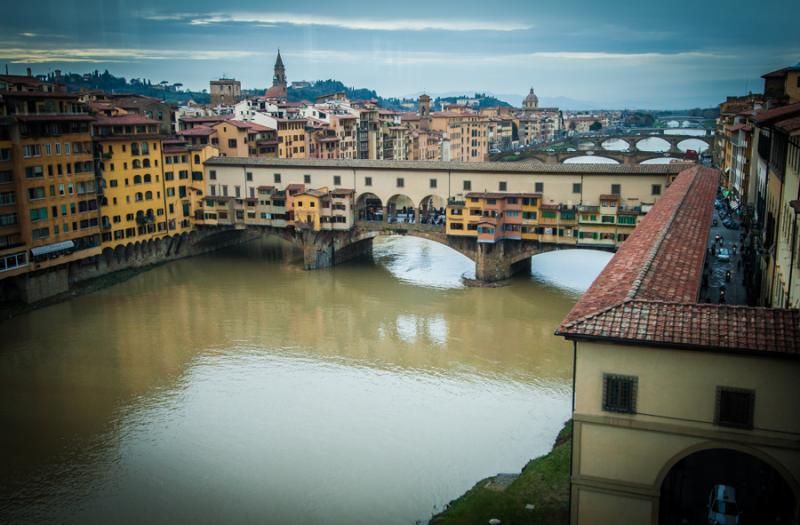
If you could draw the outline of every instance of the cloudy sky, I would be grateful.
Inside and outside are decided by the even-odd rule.
[[[588,1],[487,0],[303,1],[285,2],[209,1],[29,0],[5,9],[0,21],[0,66],[7,63],[11,72],[23,73],[27,64],[38,74],[58,69],[75,72],[109,69],[113,74],[182,83],[194,89],[208,88],[208,80],[225,74],[240,79],[246,88],[266,87],[271,80],[275,51],[280,46],[289,80],[338,79],[351,86],[375,88],[382,96],[485,91],[517,101],[532,85],[543,99],[566,105],[583,103],[600,107],[682,107],[715,105],[727,95],[762,90],[761,73],[800,62],[800,2],[796,0]]]

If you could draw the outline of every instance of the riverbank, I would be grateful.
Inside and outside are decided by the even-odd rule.
[[[502,474],[482,480],[466,493],[448,504],[447,509],[430,520],[429,525],[485,525],[491,519],[498,519],[503,524],[529,523],[547,525],[566,525],[569,521],[569,471],[572,436],[572,422],[570,419],[560,432],[550,453],[530,461],[518,475]]]
[[[95,292],[126,281],[142,273],[172,261],[164,261],[146,266],[125,268],[103,275],[85,280],[74,284],[72,289],[66,292],[49,297],[33,303],[26,303],[22,301],[9,301],[0,303],[0,323],[10,320],[18,316],[50,305],[57,304],[75,297]]]

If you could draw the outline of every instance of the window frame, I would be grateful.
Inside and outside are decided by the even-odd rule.
[[[716,386],[715,393],[714,422],[715,426],[751,430],[754,428],[754,417],[756,390],[750,389],[720,385]],[[739,422],[731,420],[725,420],[721,419],[722,399],[724,393],[739,394],[745,394],[749,396],[749,402],[748,413],[746,414],[747,422]]]
[[[619,374],[603,373],[602,388],[602,403],[601,407],[604,412],[609,412],[627,414],[636,414],[638,390],[638,377],[634,376]],[[611,392],[610,381],[629,381],[631,385],[630,397],[628,405],[624,406],[618,400],[615,404],[608,398]]]

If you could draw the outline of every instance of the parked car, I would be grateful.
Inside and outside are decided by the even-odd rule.
[[[727,248],[720,248],[718,251],[717,256],[718,260],[723,261],[730,261],[731,257],[730,252]]]
[[[708,521],[709,525],[739,525],[741,513],[739,512],[736,500],[736,492],[733,487],[726,485],[714,485],[709,496],[708,511]]]

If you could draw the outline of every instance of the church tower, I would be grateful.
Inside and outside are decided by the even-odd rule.
[[[430,97],[425,94],[420,95],[418,105],[419,121],[419,125],[420,129],[424,130],[428,130],[430,126],[431,122],[430,107]]]
[[[286,81],[285,68],[280,54],[280,50],[278,50],[277,58],[274,67],[273,86],[280,86],[286,89],[287,85]]]
[[[272,100],[285,101],[287,97],[287,83],[286,79],[285,68],[280,53],[279,49],[274,67],[273,84],[265,93],[265,97]]]
[[[531,87],[530,91],[523,101],[523,110],[533,110],[538,108],[538,98],[535,94],[533,88]]]

